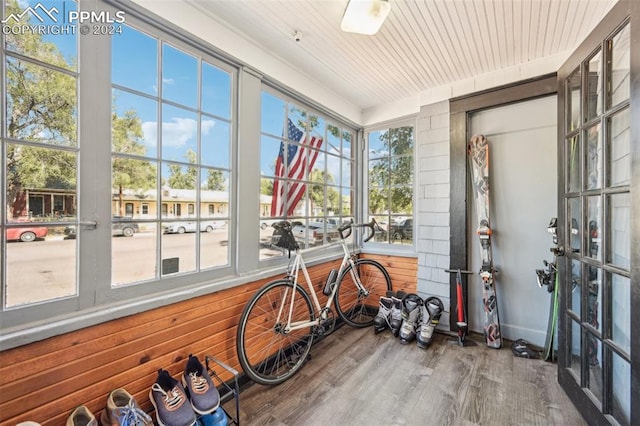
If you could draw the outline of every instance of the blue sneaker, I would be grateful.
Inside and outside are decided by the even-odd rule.
[[[198,421],[199,426],[228,426],[228,419],[226,413],[221,409],[219,409],[213,412],[213,413],[201,416]]]
[[[159,369],[158,376],[149,393],[150,399],[155,408],[157,423],[161,426],[193,426],[196,422],[196,415],[188,402],[186,393],[182,385],[169,374],[167,370]]]
[[[211,413],[219,407],[220,401],[220,395],[210,376],[204,367],[199,361],[197,357],[190,354],[182,378],[182,382],[189,396],[192,408],[198,414],[203,415]]]

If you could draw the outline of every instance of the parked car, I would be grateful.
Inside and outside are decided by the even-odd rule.
[[[275,223],[279,222],[279,220],[261,220],[260,223],[260,229],[263,230],[264,230],[271,226]]]
[[[319,221],[317,222],[310,222],[305,226],[304,224],[300,224],[293,227],[292,232],[298,243],[302,246],[306,245],[306,243],[311,246],[321,244],[326,240],[326,242],[338,241],[340,237],[337,226],[327,222],[325,231],[325,221]]]
[[[413,219],[405,219],[390,225],[390,233],[392,240],[409,240],[413,239]]]
[[[134,222],[128,222],[125,220],[131,220],[128,218],[114,217],[114,220],[120,220],[112,223],[112,236],[119,236],[132,237],[135,233],[139,232],[139,225]]]
[[[10,228],[6,228],[6,237],[7,241],[15,241],[30,242],[34,241],[39,238],[44,238],[48,233],[48,228],[44,227],[36,226],[26,226],[28,227]]]
[[[375,227],[374,230],[374,237],[373,241],[380,242],[387,242],[388,240],[388,223],[384,221],[380,221],[382,222],[377,222]]]
[[[174,233],[181,234],[189,232],[196,232],[197,228],[197,221],[186,221],[182,222],[167,222],[163,224],[163,233]],[[223,227],[225,223],[224,221],[204,221],[200,223],[200,232],[211,232],[216,229],[219,229]]]
[[[132,237],[135,233],[139,232],[139,227],[138,223],[132,222],[130,217],[114,216],[113,218],[114,222],[112,224],[112,236],[119,236]],[[64,229],[65,238],[70,239],[76,239],[77,227],[75,226],[69,226]]]
[[[322,220],[309,222],[306,226],[303,222],[297,221],[292,222],[292,233],[299,245],[303,248],[308,244],[310,246],[321,244],[325,241],[325,221],[326,223],[326,242],[338,241],[340,237],[337,225],[338,221],[337,219],[320,219]],[[273,233],[271,239],[271,244],[276,245],[280,238],[281,230],[276,228]]]

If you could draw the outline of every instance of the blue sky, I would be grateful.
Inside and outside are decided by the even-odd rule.
[[[145,146],[150,157],[158,156],[158,131],[162,132],[162,159],[185,162],[188,150],[197,151],[198,125],[201,132],[201,164],[230,169],[229,145],[231,128],[229,122],[231,115],[231,74],[165,43],[161,45],[162,64],[159,64],[159,41],[133,28],[125,26],[122,34],[112,36],[112,82],[124,89],[114,89],[116,112],[121,114],[128,110],[135,110],[142,121]],[[158,99],[159,87],[158,80],[162,82],[162,99],[171,102],[161,104],[162,126],[158,126]],[[202,109],[201,116],[192,109]]]
[[[147,158],[156,159],[160,151],[158,132],[162,134],[162,160],[185,162],[188,149],[197,151],[198,130],[201,136],[201,161],[202,165],[231,169],[229,146],[231,138],[231,74],[168,43],[164,43],[124,23],[122,27],[122,34],[113,34],[112,39],[112,74],[114,106],[116,113],[120,115],[129,110],[135,110],[142,123]],[[260,163],[263,174],[272,176],[274,163],[279,151],[282,130],[287,116],[295,122],[304,119],[300,108],[264,92],[262,99],[262,137]],[[349,162],[324,153],[316,159],[315,167],[324,169],[326,164],[328,171],[336,180],[336,185],[350,186],[350,171]],[[46,41],[54,43],[70,64],[74,63],[77,57],[79,34],[57,35],[42,36]],[[76,2],[69,0],[19,0],[19,4],[24,10],[27,6],[36,7],[39,3],[50,10],[55,6],[60,16],[78,8]],[[341,149],[350,152],[350,143],[345,142],[342,149],[340,138],[323,132],[327,123],[320,117],[317,129],[322,129],[322,134],[315,135],[324,138],[322,150],[338,155]],[[39,24],[35,17],[31,16],[32,24]],[[159,113],[162,113],[162,124],[158,124]],[[57,24],[50,19],[45,24]],[[157,99],[161,88],[162,100]],[[343,182],[337,181],[342,172]],[[199,108],[203,114],[196,113]]]
[[[29,18],[29,24],[34,25],[46,25],[44,26],[57,25],[64,26],[64,16],[67,16],[69,11],[77,11],[77,5],[75,1],[67,0],[44,0],[40,1],[30,0],[16,0],[19,7],[23,10],[29,7],[33,8],[37,11],[38,15],[43,21],[38,20],[35,16],[29,13],[23,19]],[[66,34],[57,34],[43,35],[44,41],[54,43],[69,64],[75,63],[77,58],[77,36],[73,34]],[[37,7],[39,3],[46,11],[50,11],[55,21],[41,8]],[[16,26],[24,22],[16,22]],[[58,11],[57,13],[52,9],[54,8]]]

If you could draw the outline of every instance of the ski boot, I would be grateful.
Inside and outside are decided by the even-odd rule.
[[[374,319],[374,329],[375,335],[383,331],[389,327],[389,318],[393,304],[393,299],[388,293],[387,296],[380,297],[378,313]]]
[[[441,300],[434,296],[424,300],[424,304],[422,307],[422,323],[416,337],[418,348],[426,349],[431,343],[435,329],[444,310],[444,306]]]
[[[405,292],[400,290],[396,293],[391,292],[387,292],[387,297],[391,297],[392,301],[392,305],[391,310],[389,316],[389,326],[391,330],[394,337],[397,337],[402,324],[402,299],[406,296]]]
[[[423,300],[416,294],[410,293],[402,301],[402,325],[399,332],[399,336],[401,344],[406,344],[412,342],[415,338],[421,315],[421,307],[423,304]]]

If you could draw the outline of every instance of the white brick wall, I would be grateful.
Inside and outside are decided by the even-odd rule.
[[[442,300],[447,312],[441,317],[440,328],[449,330],[449,275],[443,271],[450,266],[450,162],[449,101],[443,101],[435,104],[422,106],[418,117],[417,140],[417,209],[416,213],[418,226],[417,238],[418,264],[418,275],[417,290],[422,298],[434,295]]]

